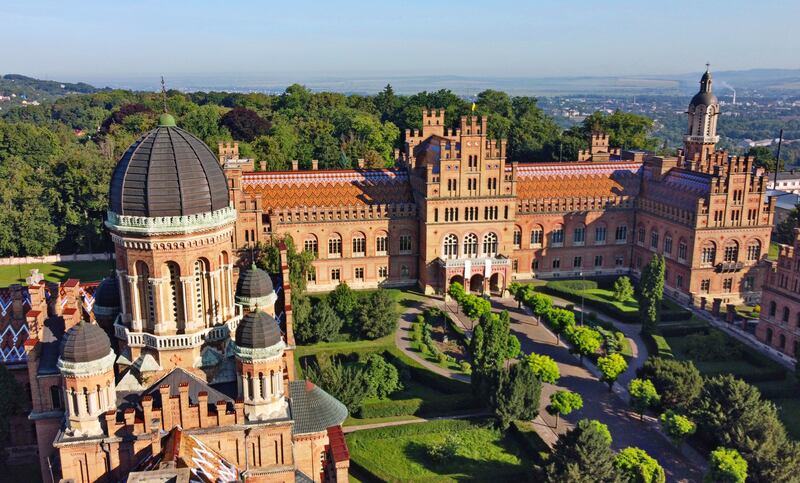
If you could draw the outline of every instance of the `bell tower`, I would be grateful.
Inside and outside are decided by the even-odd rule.
[[[705,161],[714,153],[719,137],[716,133],[717,122],[720,110],[718,100],[712,92],[712,77],[709,70],[709,63],[700,81],[700,90],[691,100],[687,111],[688,119],[688,131],[684,138],[686,159],[690,162],[697,161]]]

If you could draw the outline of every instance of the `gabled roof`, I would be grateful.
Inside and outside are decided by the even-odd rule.
[[[633,196],[638,195],[641,163],[631,162],[571,162],[567,163],[540,163],[517,165],[517,195],[520,200],[559,198],[571,198]]]
[[[170,396],[174,397],[178,397],[180,393],[179,388],[182,383],[188,383],[188,392],[190,403],[197,404],[198,400],[198,394],[205,391],[208,395],[208,404],[215,404],[219,401],[224,401],[229,403],[233,403],[233,399],[211,387],[205,382],[181,368],[176,368],[145,390],[141,395],[152,395],[155,404],[163,407],[159,390],[162,385],[169,385],[170,389]]]

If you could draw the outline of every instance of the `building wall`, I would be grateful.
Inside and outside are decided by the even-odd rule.
[[[766,276],[761,303],[761,313],[756,335],[759,340],[791,357],[797,357],[797,350],[800,345],[800,250],[800,230],[795,229],[796,238],[793,246],[781,245],[778,260],[770,263]]]

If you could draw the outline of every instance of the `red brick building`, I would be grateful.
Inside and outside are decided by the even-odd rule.
[[[770,268],[763,287],[760,318],[756,333],[757,339],[791,357],[796,358],[798,349],[800,345],[800,229],[795,228],[795,239],[793,245],[780,245],[778,260],[770,262]]]
[[[236,146],[220,145],[220,155],[239,216],[233,243],[240,249],[276,234],[290,234],[297,246],[317,254],[308,290],[329,290],[341,281],[358,288],[386,285],[418,285],[428,293],[441,293],[452,280],[464,281],[473,290],[503,291],[511,279],[567,277],[637,273],[655,252],[667,257],[666,285],[670,296],[708,307],[758,301],[774,208],[766,194],[764,173],[754,168],[751,159],[714,151],[719,104],[713,94],[711,74],[706,71],[689,106],[686,149],[669,158],[641,152],[624,152],[610,147],[607,135],[593,132],[590,149],[581,152],[577,163],[512,163],[506,161],[506,141],[487,138],[486,118],[463,117],[455,129],[446,127],[443,109],[422,112],[422,130],[407,130],[397,169],[324,171],[298,171],[276,172],[253,172],[253,161],[239,160]]]

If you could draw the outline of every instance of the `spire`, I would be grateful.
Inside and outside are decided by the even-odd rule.
[[[167,112],[167,93],[164,78],[162,75],[161,79],[162,95],[163,107],[164,113],[160,115],[158,125],[160,127],[176,127],[176,123],[175,119],[172,115]]]
[[[701,86],[700,91],[702,93],[710,93],[712,90],[712,80],[710,72],[710,63],[706,62],[706,70],[702,77],[700,82]]]

